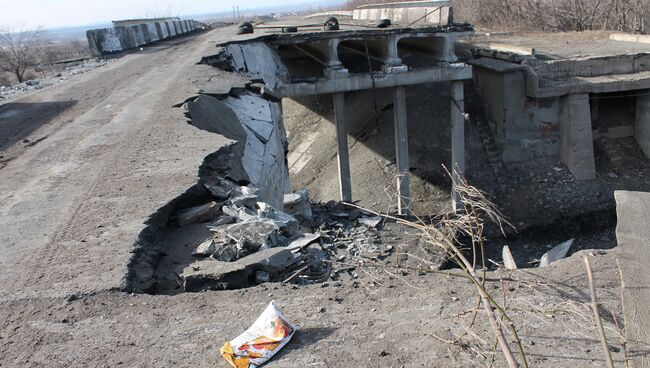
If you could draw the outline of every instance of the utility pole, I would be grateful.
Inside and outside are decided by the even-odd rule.
[[[235,6],[232,7],[233,15],[233,22],[236,23],[237,23],[237,19],[236,15]]]

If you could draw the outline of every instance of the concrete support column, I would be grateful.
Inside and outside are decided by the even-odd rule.
[[[576,179],[581,180],[592,179],[596,177],[595,163],[593,147],[592,127],[589,97],[588,94],[574,94],[562,97],[560,105],[561,120],[560,125],[560,142],[561,158],[563,162]]]
[[[455,211],[460,211],[462,207],[461,199],[455,187],[455,183],[464,175],[465,167],[465,147],[464,124],[464,93],[462,81],[451,81],[451,140],[452,138],[451,147],[452,159],[451,166],[453,182],[452,185],[452,206]]]
[[[336,38],[328,39],[328,55],[327,66],[325,70],[325,74],[326,78],[335,79],[349,76],[348,75],[348,71],[343,65],[339,58],[338,51],[338,47],[340,40]]]
[[[406,97],[405,87],[396,87],[394,90],[394,117],[395,139],[396,162],[397,172],[398,206],[398,212],[401,216],[407,214],[410,197],[409,182],[409,162],[408,145],[407,122]]]
[[[352,200],[351,180],[347,139],[347,132],[345,118],[345,100],[344,93],[335,93],[333,96],[334,100],[335,120],[338,149],[338,163],[340,187],[340,193],[341,201],[351,202]]]
[[[338,47],[340,40],[336,38],[328,39],[328,68],[334,69],[338,69],[342,68],[342,64],[338,56]]]
[[[403,63],[399,57],[398,51],[398,47],[399,38],[393,35],[388,37],[384,42],[387,42],[386,47],[386,65],[393,66],[400,65]]]
[[[646,94],[637,96],[635,130],[634,134],[635,138],[640,147],[648,158],[650,158],[650,95]],[[650,93],[650,90],[646,90],[645,93]]]
[[[398,49],[398,43],[401,38],[397,35],[392,35],[385,40],[386,44],[385,59],[384,72],[391,73],[404,72],[408,71],[408,67],[402,64],[402,61],[399,56]]]

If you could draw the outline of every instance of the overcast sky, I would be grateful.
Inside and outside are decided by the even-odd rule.
[[[234,5],[238,5],[240,9],[266,7],[289,4],[297,4],[309,2],[309,0],[171,0],[0,0],[0,25],[7,25],[33,27],[41,25],[45,27],[53,27],[83,25],[100,22],[108,22],[115,19],[136,18],[160,15],[185,15],[231,11]]]

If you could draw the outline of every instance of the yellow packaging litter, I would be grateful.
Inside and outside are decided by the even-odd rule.
[[[288,343],[297,329],[297,326],[292,325],[287,321],[276,307],[274,301],[272,301],[254,323],[243,333],[229,342],[226,342],[220,350],[221,355],[235,368],[255,368],[261,366],[274,356],[282,347]]]

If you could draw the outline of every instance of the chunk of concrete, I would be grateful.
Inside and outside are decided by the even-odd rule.
[[[300,189],[296,191],[296,192],[284,195],[284,212],[285,212],[295,217],[300,218],[304,220],[312,220],[312,213],[310,201],[309,196],[307,189]]]
[[[237,242],[239,249],[246,249],[251,252],[255,252],[261,248],[267,248],[277,245],[277,235],[280,229],[278,225],[271,219],[256,216],[244,221],[231,225],[224,231],[225,235]]]
[[[360,217],[358,220],[359,223],[369,227],[374,228],[378,226],[381,222],[382,218],[379,216],[376,216],[372,217]]]
[[[222,101],[210,96],[202,95],[195,100],[186,103],[186,108],[192,120],[192,124],[198,128],[222,135],[227,138],[241,142],[246,142],[247,134],[233,109]]]
[[[224,178],[214,176],[216,177],[206,177],[201,180],[202,185],[214,196],[219,199],[223,200],[229,198],[233,189],[240,187],[233,181],[229,179]]]
[[[503,263],[505,268],[511,270],[517,269],[517,266],[513,256],[508,246],[506,244],[502,249],[502,257]]]
[[[181,227],[192,223],[205,222],[211,220],[217,216],[220,211],[218,206],[216,202],[212,201],[203,205],[189,208],[179,211],[177,215],[177,222]]]
[[[228,225],[237,222],[238,218],[233,216],[226,215],[221,217],[216,221],[209,226],[213,227],[217,227],[223,225]]]
[[[571,239],[555,246],[550,250],[543,255],[540,262],[539,267],[544,267],[558,260],[565,258],[569,250],[575,239]]]
[[[245,254],[245,251],[238,249],[237,245],[232,243],[223,243],[216,247],[216,250],[212,253],[212,257],[218,261],[231,262],[235,261],[240,258]]]
[[[234,206],[224,205],[222,208],[223,213],[229,216],[238,218],[243,221],[250,219],[256,216],[254,212],[247,208],[241,208]]]
[[[206,240],[202,243],[193,251],[192,255],[194,256],[203,257],[207,257],[211,255],[215,252],[216,248],[213,237],[211,238]]]
[[[299,236],[291,241],[286,247],[288,249],[302,249],[314,242],[320,238],[320,234],[304,233]]]
[[[290,250],[282,248],[272,248],[262,250],[233,262],[224,262],[208,259],[195,262],[183,269],[180,276],[183,280],[184,291],[193,292],[205,290],[217,290],[236,289],[250,286],[255,277],[257,271],[263,271],[269,274],[269,279],[274,280],[284,271],[299,261],[300,255],[293,254]]]
[[[300,227],[299,223],[296,218],[288,214],[278,210],[266,203],[260,202],[257,203],[258,209],[258,215],[269,219],[273,220],[278,227],[282,232],[283,235],[287,237],[292,237],[296,235],[300,232]]]

